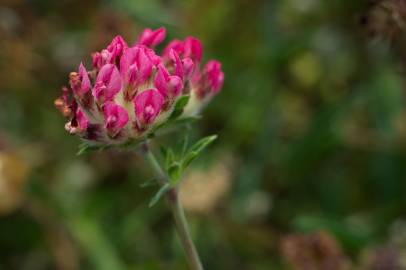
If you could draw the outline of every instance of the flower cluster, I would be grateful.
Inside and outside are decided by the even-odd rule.
[[[55,105],[69,121],[64,128],[71,134],[76,134],[89,143],[108,145],[125,143],[131,140],[143,138],[155,127],[165,122],[171,114],[179,97],[186,95],[190,96],[188,103],[184,109],[182,116],[196,114],[204,104],[220,91],[224,80],[224,75],[221,69],[221,64],[215,60],[209,60],[204,67],[200,68],[202,57],[202,45],[198,39],[191,37],[181,40],[172,40],[159,56],[153,48],[164,40],[166,32],[163,27],[156,30],[145,29],[136,42],[130,47],[121,36],[115,37],[107,48],[92,54],[92,69],[88,71],[81,62],[77,72],[71,72],[69,76],[70,87],[63,87],[63,95],[55,101]]]

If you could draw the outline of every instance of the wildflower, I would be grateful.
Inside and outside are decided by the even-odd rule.
[[[106,48],[92,54],[92,69],[88,71],[83,63],[80,64],[77,72],[71,72],[69,76],[69,88],[63,86],[63,95],[55,101],[55,105],[69,121],[64,127],[68,132],[79,136],[88,143],[98,145],[114,145],[123,144],[133,140],[143,140],[154,128],[168,120],[180,96],[185,95],[190,95],[189,101],[180,117],[196,114],[212,97],[220,91],[224,80],[224,75],[221,69],[221,64],[215,60],[210,60],[200,71],[200,64],[202,60],[202,45],[198,39],[191,37],[182,40],[174,40],[170,42],[160,56],[153,48],[164,40],[166,32],[165,27],[154,30],[146,28],[132,46],[128,46],[121,36],[116,36]]]

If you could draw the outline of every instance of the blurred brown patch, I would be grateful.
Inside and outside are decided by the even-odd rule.
[[[365,28],[369,36],[374,37],[378,37],[385,38],[391,40],[395,39],[401,32],[405,30],[406,24],[406,1],[402,0],[381,0],[377,1],[371,1],[370,7],[366,13],[361,19],[361,23]]]
[[[362,256],[360,270],[398,270],[405,269],[400,266],[399,254],[395,246],[391,245],[386,246],[373,249],[367,249]]]
[[[344,270],[351,269],[351,265],[350,260],[346,257],[337,241],[327,232],[321,231],[309,235],[297,234],[290,235],[282,239],[281,245],[283,256],[292,269],[299,270]]]
[[[0,216],[8,213],[19,207],[23,200],[24,189],[28,174],[29,170],[28,164],[27,164],[20,158],[14,154],[6,152],[0,152]]]

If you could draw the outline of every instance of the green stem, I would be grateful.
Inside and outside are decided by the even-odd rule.
[[[187,258],[189,265],[192,270],[203,270],[203,267],[196,249],[191,237],[189,230],[188,225],[184,211],[179,199],[178,192],[177,188],[173,188],[167,192],[166,196],[166,200],[171,210],[179,237]],[[162,168],[152,152],[150,150],[147,142],[142,145],[142,149],[146,159],[150,165],[154,172],[158,181],[162,186],[169,182],[169,178]]]

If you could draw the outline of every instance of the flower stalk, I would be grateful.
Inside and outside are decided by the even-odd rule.
[[[174,219],[177,232],[186,255],[189,265],[192,270],[204,270],[201,262],[196,248],[194,244],[190,234],[187,220],[185,214],[184,210],[179,199],[177,187],[173,187],[166,193],[165,197]],[[149,164],[154,172],[156,178],[158,182],[161,186],[165,185],[169,183],[169,178],[162,168],[152,152],[149,147],[148,142],[142,143],[142,150],[146,160]]]

